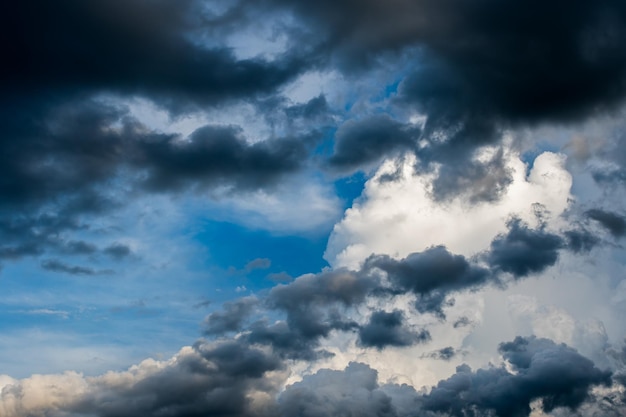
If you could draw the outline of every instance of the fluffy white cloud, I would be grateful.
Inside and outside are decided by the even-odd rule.
[[[66,372],[62,374],[50,375],[33,375],[28,378],[5,385],[0,392],[0,415],[7,417],[21,417],[25,416],[42,417],[47,416],[59,409],[63,409],[78,400],[88,389],[88,384],[82,375],[74,372]]]
[[[505,154],[506,168],[510,173],[512,181],[499,201],[471,204],[461,196],[445,202],[434,201],[429,190],[433,175],[416,173],[413,167],[415,163],[414,157],[405,156],[398,167],[398,161],[386,161],[374,176],[367,182],[362,195],[345,214],[343,219],[335,226],[329,241],[325,257],[333,267],[343,266],[355,268],[372,253],[385,254],[395,257],[403,257],[412,252],[421,251],[431,246],[441,244],[446,246],[451,252],[470,256],[487,248],[494,237],[506,229],[506,221],[512,216],[516,216],[532,225],[537,223],[536,211],[540,204],[546,211],[546,220],[553,222],[567,208],[572,182],[571,176],[564,168],[564,156],[546,151],[538,156],[527,174],[527,166],[513,150]],[[392,176],[392,180],[384,179],[397,172],[398,176]]]

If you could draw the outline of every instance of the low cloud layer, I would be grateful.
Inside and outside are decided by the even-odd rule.
[[[592,388],[612,385],[611,373],[596,368],[592,362],[567,346],[544,339],[518,337],[510,342],[502,343],[499,349],[505,364],[473,371],[466,365],[459,366],[453,376],[440,382],[426,394],[406,385],[379,383],[376,370],[365,364],[352,362],[343,370],[324,369],[280,390],[286,376],[283,363],[270,353],[234,340],[214,343],[203,342],[183,349],[173,358],[166,362],[147,360],[125,372],[112,372],[98,377],[88,378],[69,372],[63,375],[35,376],[19,381],[5,381],[1,392],[3,416],[14,417],[29,415],[69,416],[90,415],[101,417],[141,415],[148,416],[168,415],[173,417],[211,415],[257,416],[288,415],[321,416],[335,415],[398,416],[422,415],[439,416],[468,414],[525,417],[530,415],[532,402],[539,400],[543,411],[548,412],[562,408],[575,412],[581,405],[599,400],[593,394]],[[614,412],[623,405],[614,404]]]

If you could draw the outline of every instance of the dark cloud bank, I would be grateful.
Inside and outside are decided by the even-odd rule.
[[[301,35],[309,44],[317,45],[316,53],[346,73],[357,76],[377,65],[387,65],[391,62],[409,62],[408,69],[398,88],[395,104],[403,109],[412,108],[427,116],[423,129],[409,133],[411,126],[378,118],[359,122],[363,129],[363,134],[351,123],[337,136],[336,153],[331,162],[344,167],[367,164],[380,156],[374,149],[391,155],[401,149],[414,148],[424,170],[433,162],[445,164],[435,185],[435,196],[442,198],[463,192],[482,179],[491,179],[492,191],[469,195],[479,200],[496,198],[509,180],[506,171],[493,176],[499,165],[499,160],[478,163],[467,158],[478,146],[497,143],[503,132],[537,124],[577,122],[614,109],[622,104],[626,88],[626,52],[623,47],[626,40],[626,8],[620,0],[556,2],[524,1],[398,0],[391,4],[374,0],[355,3],[351,1],[295,2],[268,0],[259,4],[289,8],[312,29]],[[415,148],[418,138],[425,140],[429,146]],[[255,3],[242,1],[242,10]],[[372,131],[381,131],[375,138],[370,135]]]
[[[280,415],[298,415],[317,416],[340,415],[353,413],[370,416],[457,415],[496,416],[529,416],[531,409],[529,404],[538,399],[543,410],[548,412],[562,406],[573,411],[584,402],[593,400],[589,389],[596,385],[611,385],[610,373],[599,370],[588,360],[569,347],[544,339],[518,337],[514,341],[501,344],[499,350],[505,360],[511,367],[513,372],[501,367],[495,367],[473,371],[466,365],[459,366],[453,376],[441,381],[426,394],[417,392],[405,385],[378,385],[376,371],[364,364],[352,363],[343,371],[322,370],[287,388],[279,398],[279,408],[288,412]]]
[[[418,170],[440,166],[432,196],[439,199],[462,194],[472,201],[497,200],[511,181],[501,152],[480,163],[471,158],[478,145],[498,143],[502,131],[532,124],[579,120],[619,106],[626,91],[626,6],[619,0],[556,2],[521,1],[398,0],[392,5],[377,0],[300,2],[278,0],[234,1],[226,6],[198,0],[173,1],[31,0],[5,4],[1,19],[3,60],[0,101],[0,238],[15,243],[0,247],[3,260],[37,255],[51,248],[41,244],[81,223],[77,216],[101,213],[123,204],[120,187],[111,189],[110,184],[122,179],[134,193],[168,193],[223,186],[235,192],[270,187],[311,163],[311,150],[332,111],[323,95],[304,104],[290,105],[282,95],[281,88],[308,71],[338,70],[347,77],[359,77],[378,67],[399,68],[400,85],[389,107],[383,114],[359,116],[340,125],[334,138],[334,152],[320,168],[346,173],[375,166],[382,158],[413,150],[418,157]],[[250,144],[237,126],[208,125],[185,137],[160,133],[138,123],[119,101],[140,97],[148,100],[177,117],[190,111],[243,103],[253,104],[262,118],[308,119],[311,124],[294,135]],[[228,36],[261,20],[272,23],[276,33],[286,35],[286,49],[272,58],[240,58],[225,45]],[[28,229],[40,229],[50,214],[75,223],[58,225],[50,233],[31,237],[26,231],[17,240],[5,222],[28,224]],[[419,127],[392,116],[416,110],[426,115],[426,122]]]
[[[176,117],[190,111],[252,101],[264,96],[276,94],[276,90],[306,69],[303,58],[289,51],[270,62],[261,58],[239,59],[225,46],[217,26],[210,24],[211,15],[200,1],[89,1],[63,0],[56,2],[31,0],[24,2],[11,2],[3,6],[0,29],[4,64],[0,70],[0,130],[0,198],[0,259],[6,260],[66,249],[65,235],[78,228],[89,227],[84,218],[105,213],[120,206],[133,195],[145,193],[174,193],[191,189],[221,187],[237,191],[271,187],[283,177],[300,169],[306,159],[313,133],[249,144],[238,126],[211,125],[200,128],[188,137],[158,132],[136,121],[121,101],[139,97],[147,99]],[[323,101],[301,110],[306,115],[323,107]],[[125,253],[108,249],[104,255],[122,259]]]
[[[592,362],[564,344],[557,344],[547,339],[517,337],[513,341],[500,344],[499,351],[507,365],[475,370],[466,365],[459,366],[454,374],[427,391],[417,391],[408,385],[379,384],[376,370],[365,364],[352,362],[343,370],[321,370],[282,390],[274,377],[284,369],[285,363],[275,355],[237,340],[197,344],[193,348],[178,354],[175,360],[156,368],[142,363],[143,370],[125,373],[119,380],[112,375],[91,379],[76,396],[58,402],[44,413],[49,416],[95,416],[99,417],[162,416],[178,417],[205,416],[301,416],[314,417],[348,415],[377,416],[479,416],[524,417],[529,415],[536,401],[545,412],[564,410],[572,414],[580,407],[593,407],[612,416],[620,412],[618,403],[612,409],[606,407],[606,398],[599,397],[591,390],[595,387],[608,387],[612,384],[611,373],[596,368]],[[5,387],[0,395],[7,400],[18,398],[23,387],[18,384]]]

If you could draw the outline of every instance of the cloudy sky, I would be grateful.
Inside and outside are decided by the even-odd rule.
[[[3,63],[0,69],[0,415],[4,417],[113,417],[298,416],[433,417],[622,416],[626,414],[626,46],[626,4],[621,0],[317,0],[24,0],[5,3],[0,18]]]

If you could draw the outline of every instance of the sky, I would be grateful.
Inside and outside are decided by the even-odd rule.
[[[375,417],[581,417],[626,415],[626,54],[626,3],[620,0],[317,0],[27,0],[6,2],[0,15],[2,63],[0,75],[0,417],[294,417],[354,416]]]

